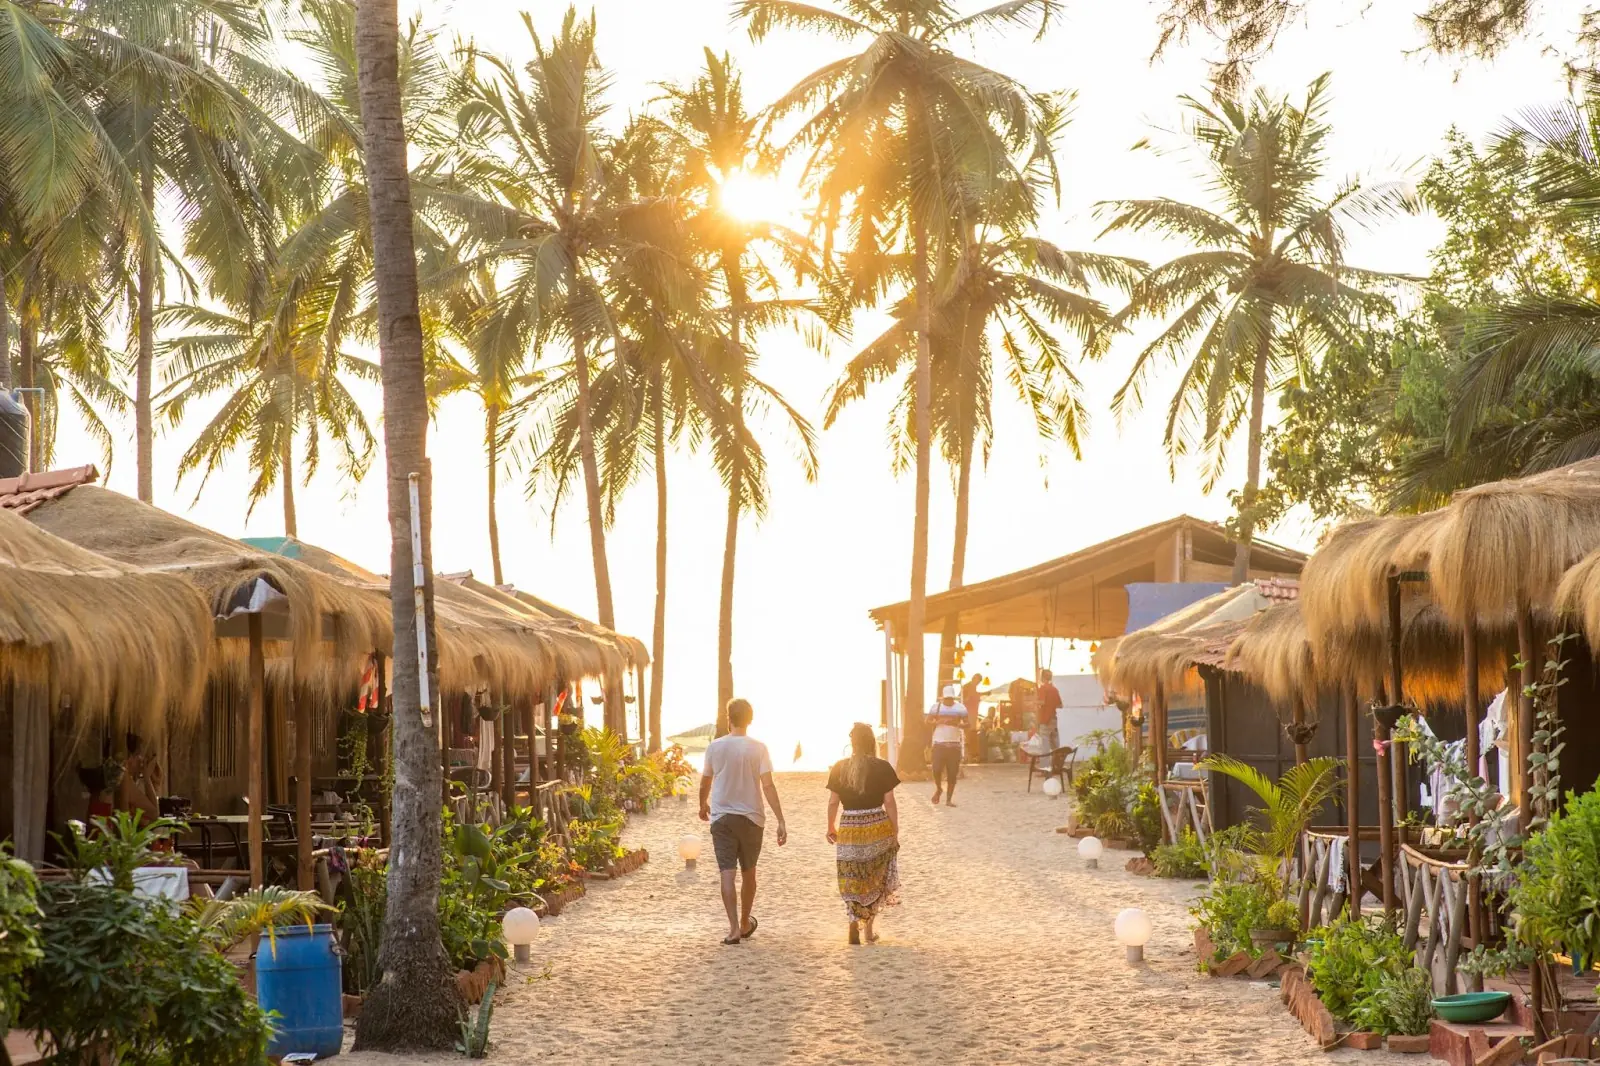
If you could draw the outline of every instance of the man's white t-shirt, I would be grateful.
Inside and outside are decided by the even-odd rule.
[[[761,776],[772,772],[773,768],[767,748],[763,743],[747,736],[728,734],[711,742],[704,755],[704,772],[712,776],[710,799],[710,815],[712,822],[726,814],[742,815],[757,825],[764,825],[764,806],[761,788]]]
[[[928,715],[936,717],[938,721],[932,732],[931,744],[964,744],[964,729],[967,719],[964,705],[957,703],[946,705],[937,700],[928,711]]]

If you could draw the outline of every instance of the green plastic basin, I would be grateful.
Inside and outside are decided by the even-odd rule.
[[[1503,991],[1487,991],[1466,993],[1438,998],[1432,1001],[1435,1012],[1443,1020],[1461,1023],[1477,1023],[1489,1021],[1502,1015],[1511,1002],[1510,993]]]

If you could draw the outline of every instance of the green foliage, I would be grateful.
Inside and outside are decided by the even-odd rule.
[[[92,820],[93,833],[80,822],[70,822],[68,837],[55,836],[62,848],[64,864],[79,881],[96,871],[105,871],[114,886],[125,892],[132,892],[135,870],[144,866],[172,864],[175,860],[173,854],[154,851],[154,846],[158,841],[181,832],[185,825],[177,820],[165,818],[146,821],[142,812],[116,811],[110,818],[98,817]]]
[[[1163,832],[1163,823],[1160,794],[1153,782],[1146,781],[1138,787],[1131,813],[1135,842],[1148,858],[1161,843]]]
[[[1383,1008],[1376,1001],[1386,977],[1397,979],[1412,967],[1412,953],[1406,948],[1393,920],[1370,916],[1353,920],[1345,914],[1329,926],[1313,931],[1307,939],[1310,946],[1307,973],[1324,1004],[1335,1017],[1355,1023],[1359,1010],[1363,1025],[1370,1026],[1384,1017]]]
[[[1102,739],[1100,748],[1074,776],[1073,787],[1077,802],[1077,815],[1082,822],[1094,826],[1109,816],[1108,825],[1117,828],[1119,838],[1131,835],[1134,827],[1128,816],[1133,808],[1140,784],[1137,772],[1127,748],[1118,739]]]
[[[309,930],[323,913],[333,910],[315,892],[290,890],[279,886],[267,886],[234,896],[227,900],[192,898],[188,908],[189,914],[218,950],[225,952],[249,937],[265,934],[272,950],[276,948],[275,929],[303,923]]]
[[[27,972],[21,1025],[50,1035],[62,1066],[90,1066],[106,1061],[166,1066],[256,1066],[263,1061],[268,1033],[267,1019],[239,985],[234,967],[215,950],[215,939],[196,921],[165,901],[143,899],[110,884],[72,881],[41,886],[43,957]]]
[[[1134,823],[1126,812],[1122,810],[1113,809],[1103,811],[1094,818],[1092,825],[1095,834],[1105,840],[1127,841],[1135,830]]]
[[[1323,805],[1339,787],[1340,760],[1333,758],[1314,759],[1290,769],[1275,783],[1256,769],[1230,756],[1218,754],[1208,757],[1200,767],[1237,779],[1256,793],[1264,805],[1256,809],[1265,819],[1261,841],[1263,878],[1281,881],[1286,877],[1304,832]]]
[[[0,842],[0,1033],[14,1025],[20,1006],[23,974],[40,956],[39,925],[41,914],[37,900],[38,884],[30,864],[11,857],[7,843]]]
[[[1280,929],[1298,929],[1299,923],[1298,909],[1292,901],[1280,899],[1270,905],[1266,913],[1266,924],[1263,928]]]
[[[1155,847],[1151,856],[1157,876],[1168,878],[1194,878],[1206,876],[1209,867],[1206,849],[1202,845],[1193,830],[1186,828],[1181,831],[1177,842],[1169,844],[1161,844]]]
[[[626,852],[620,843],[622,824],[620,820],[606,822],[583,820],[574,820],[568,824],[569,854],[573,863],[583,869],[601,870],[610,862],[622,856]]]
[[[494,957],[504,959],[509,954],[501,938],[501,920],[510,898],[510,885],[500,878],[502,860],[496,854],[491,833],[478,825],[457,823],[446,809],[444,821],[444,857],[439,900],[441,934],[447,954],[458,969],[470,969],[478,962]]]
[[[1512,937],[1516,942],[1542,953],[1563,952],[1590,965],[1600,958],[1600,787],[1582,795],[1569,794],[1565,811],[1553,814],[1544,829],[1529,836],[1508,893],[1508,905],[1513,914]]]
[[[346,956],[343,973],[347,991],[353,994],[363,993],[381,979],[382,969],[379,961],[387,901],[387,869],[372,851],[355,852],[347,874],[340,904],[340,928]]]
[[[1190,912],[1206,930],[1217,950],[1218,958],[1225,958],[1242,950],[1254,955],[1260,954],[1250,939],[1251,930],[1269,927],[1268,910],[1278,898],[1267,885],[1255,880],[1239,881],[1214,881]]]
[[[1410,968],[1398,974],[1387,972],[1382,974],[1375,994],[1358,1006],[1358,1012],[1368,1023],[1361,1027],[1386,1034],[1395,1033],[1411,1036],[1427,1034],[1434,1014],[1433,1006],[1434,992],[1431,976],[1425,970]]]

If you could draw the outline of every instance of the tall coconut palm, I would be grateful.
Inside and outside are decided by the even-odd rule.
[[[299,480],[307,484],[319,467],[323,435],[338,447],[343,473],[352,484],[363,479],[375,452],[375,439],[357,399],[348,390],[346,378],[377,382],[380,369],[367,360],[326,346],[322,337],[293,317],[294,303],[285,302],[290,315],[259,320],[194,305],[176,305],[162,309],[160,320],[164,328],[181,333],[161,346],[166,383],[157,412],[177,426],[193,401],[224,392],[224,402],[179,460],[178,479],[199,470],[202,488],[235,450],[247,448],[254,478],[247,493],[251,510],[275,488],[281,489],[285,536],[298,536],[294,491],[297,446],[304,457]]]
[[[471,149],[470,180],[496,191],[508,211],[505,236],[485,257],[510,273],[493,325],[498,331],[531,338],[534,343],[558,342],[571,352],[577,396],[575,412],[600,624],[615,628],[613,596],[606,552],[602,487],[590,411],[595,352],[621,332],[606,302],[604,271],[609,262],[626,257],[633,271],[656,274],[664,283],[677,264],[667,246],[675,242],[676,212],[670,202],[631,199],[608,165],[611,143],[601,128],[609,79],[597,59],[595,22],[568,10],[559,33],[547,42],[526,22],[535,53],[523,78],[509,62],[480,56],[490,75],[476,89],[468,111],[477,124],[477,136],[463,138]]]
[[[1242,424],[1248,425],[1247,471],[1239,502],[1233,582],[1246,581],[1255,529],[1265,398],[1292,370],[1330,345],[1349,340],[1352,319],[1390,306],[1373,288],[1393,279],[1349,266],[1344,260],[1348,226],[1416,209],[1416,197],[1408,185],[1345,183],[1325,199],[1328,77],[1316,78],[1299,105],[1261,91],[1240,100],[1218,92],[1209,103],[1188,97],[1186,130],[1204,158],[1217,209],[1166,199],[1115,201],[1101,206],[1112,217],[1104,232],[1149,232],[1183,241],[1195,248],[1153,269],[1134,288],[1114,324],[1122,326],[1142,318],[1171,318],[1164,331],[1139,354],[1112,407],[1120,414],[1139,406],[1148,377],[1162,364],[1179,363],[1184,370],[1168,408],[1164,441],[1172,464],[1198,448],[1206,459],[1204,483],[1208,491],[1223,475],[1227,445]]]
[[[667,125],[681,160],[681,194],[692,206],[690,223],[719,291],[720,319],[726,331],[725,357],[717,361],[727,386],[732,423],[718,439],[728,444],[726,470],[728,497],[719,608],[716,718],[718,736],[726,731],[726,706],[735,693],[732,660],[735,571],[739,522],[744,513],[765,510],[764,487],[745,470],[745,395],[759,329],[790,322],[809,309],[805,302],[784,298],[787,281],[802,281],[818,273],[816,252],[808,238],[770,219],[741,217],[725,200],[725,185],[770,178],[778,162],[756,116],[746,109],[741,77],[730,56],[707,49],[704,68],[691,83],[665,86]]]
[[[394,723],[392,837],[380,965],[384,975],[369,992],[357,1032],[357,1046],[385,1050],[453,1048],[465,1006],[441,939],[438,908],[441,872],[440,760],[432,717],[422,714],[422,686],[438,694],[437,655],[426,654],[427,676],[419,679],[419,653],[437,647],[432,595],[431,498],[426,442],[428,407],[414,244],[408,151],[400,78],[399,24],[395,0],[358,0],[355,35],[374,278],[378,313],[391,552],[391,596],[394,639],[393,685]],[[417,631],[412,577],[414,562],[424,575],[425,650],[407,637]],[[420,520],[413,522],[410,494],[413,477],[419,480]],[[422,558],[413,559],[413,536]]]
[[[950,46],[954,38],[989,28],[1031,23],[1041,33],[1063,8],[1059,0],[1012,0],[964,17],[946,0],[902,0],[890,5],[846,0],[839,10],[781,0],[737,0],[735,11],[756,41],[781,27],[808,29],[862,46],[861,50],[827,64],[801,80],[770,108],[774,119],[806,112],[793,146],[808,150],[807,175],[817,200],[816,223],[829,237],[846,225],[852,239],[845,265],[855,303],[876,303],[887,284],[902,281],[913,293],[916,343],[912,412],[916,478],[907,633],[899,635],[908,650],[905,732],[898,759],[912,773],[923,768],[924,621],[925,617],[931,428],[931,351],[935,277],[952,259],[966,225],[960,213],[973,188],[981,189],[1009,168],[1011,154],[1039,141],[1045,101],[1003,74],[955,54]]]

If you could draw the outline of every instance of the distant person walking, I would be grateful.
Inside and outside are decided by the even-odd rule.
[[[1059,691],[1053,683],[1053,675],[1050,669],[1041,669],[1039,676],[1039,684],[1036,691],[1037,725],[1037,734],[1048,742],[1047,751],[1052,751],[1059,746],[1058,728],[1057,724],[1058,712],[1063,707],[1063,701]]]
[[[850,733],[852,755],[832,766],[827,784],[829,796],[827,841],[836,845],[837,880],[849,923],[848,942],[853,945],[878,941],[872,925],[882,908],[897,905],[900,885],[897,865],[899,817],[894,792],[900,781],[892,765],[876,756],[876,738],[871,726],[856,722]]]
[[[959,702],[960,692],[958,687],[952,684],[944,687],[941,699],[929,709],[926,721],[932,727],[931,768],[935,788],[931,803],[938,805],[943,795],[947,806],[954,807],[954,794],[963,754],[964,730],[967,720],[966,708]]]
[[[751,912],[757,888],[756,868],[763,842],[764,820],[763,795],[777,818],[776,839],[780,847],[786,844],[787,832],[777,790],[772,778],[773,766],[766,745],[746,735],[754,713],[748,700],[735,698],[726,705],[730,733],[711,742],[706,751],[700,789],[700,819],[708,821],[721,880],[721,893],[729,924],[729,934],[721,943],[732,946],[754,934],[759,924]],[[735,884],[735,869],[741,873],[740,884]]]

